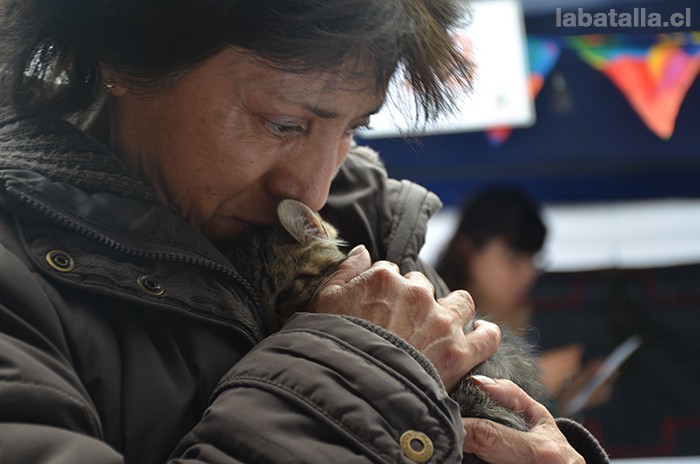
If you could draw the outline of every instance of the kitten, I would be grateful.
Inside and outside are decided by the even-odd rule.
[[[336,268],[347,256],[338,248],[343,245],[335,228],[327,222],[321,220],[320,216],[302,203],[294,200],[283,200],[278,207],[278,216],[282,225],[256,228],[236,239],[232,249],[225,252],[241,274],[257,290],[262,309],[261,317],[266,335],[279,330],[287,319],[296,312],[304,311],[318,289],[322,287]]]
[[[258,291],[261,299],[262,317],[267,334],[277,331],[293,313],[304,310],[317,291],[327,280],[346,256],[340,249],[343,244],[335,228],[321,219],[319,215],[300,202],[292,200],[283,200],[278,207],[278,214],[282,227],[276,226],[257,229],[236,241],[236,248],[229,253],[229,258],[234,262],[241,273]],[[531,396],[540,402],[545,399],[545,390],[539,380],[539,374],[531,347],[522,339],[502,328],[501,344],[494,355],[476,367],[460,381],[449,395],[460,405],[461,416],[487,418],[522,431],[529,430],[529,424],[521,415],[502,406],[490,398],[483,390],[468,381],[470,375],[479,374],[494,378],[507,378],[518,384]],[[475,464],[484,462],[474,455],[464,454],[463,463]],[[465,333],[472,329],[473,320],[465,328]]]

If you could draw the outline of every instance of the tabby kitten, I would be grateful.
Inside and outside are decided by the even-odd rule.
[[[283,200],[278,207],[278,214],[282,227],[276,226],[259,229],[246,235],[236,242],[236,249],[229,252],[229,257],[236,265],[241,273],[258,291],[261,300],[262,312],[261,316],[268,334],[277,331],[292,314],[305,309],[317,290],[326,282],[337,266],[346,256],[339,248],[342,244],[335,229],[305,205],[294,200]],[[481,389],[467,381],[470,375],[479,374],[494,378],[505,378],[513,381],[539,402],[545,399],[544,388],[540,382],[535,360],[530,347],[524,340],[502,328],[502,338],[500,346],[494,355],[476,367],[460,381],[449,395],[460,405],[461,416],[487,418],[525,432],[530,426],[521,415],[498,404]],[[472,454],[464,454],[463,463],[475,464],[484,462]],[[472,321],[465,328],[465,332],[472,330]]]

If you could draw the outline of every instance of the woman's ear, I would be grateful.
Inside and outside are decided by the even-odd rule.
[[[122,81],[117,74],[107,67],[103,65],[99,66],[103,91],[114,97],[121,97],[127,94],[127,88],[123,85]]]

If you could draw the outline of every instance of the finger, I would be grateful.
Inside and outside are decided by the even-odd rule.
[[[479,375],[470,376],[470,381],[478,386],[488,393],[491,398],[507,408],[522,414],[532,426],[544,422],[553,422],[553,418],[545,406],[539,403],[528,395],[528,394],[512,381],[504,379],[493,379]]]
[[[428,283],[432,286],[432,282],[422,273],[418,271],[412,271],[405,274],[404,277],[410,280],[413,280],[419,282],[424,282]]]
[[[530,461],[524,456],[523,449],[528,449],[527,434],[486,419],[462,418],[463,424],[466,435],[463,445],[463,452],[475,454],[483,460],[495,464],[519,464]]]
[[[611,378],[600,386],[591,396],[583,408],[590,408],[604,404],[608,402],[612,397],[614,389],[614,379]]]
[[[532,441],[526,433],[485,419],[463,418],[463,425],[465,429],[466,437],[463,447],[463,451],[475,454],[484,460],[492,463],[511,464],[534,461],[540,462],[534,458],[535,451],[532,447]],[[486,391],[492,398],[506,407],[522,414],[528,419],[532,426],[557,428],[547,409],[528,396],[525,392],[512,382],[507,380],[497,379],[476,375],[471,377],[470,381]]]
[[[384,260],[380,260],[380,261],[375,262],[373,267],[388,269],[395,273],[400,273],[400,269],[398,265],[396,263],[389,261]]]
[[[475,320],[473,330],[465,334],[465,351],[469,353],[472,360],[478,362],[469,368],[473,368],[477,364],[485,360],[494,354],[497,349],[500,342],[501,334],[500,329],[497,324],[481,320]]]
[[[430,290],[430,292],[433,296],[435,293],[435,289],[434,284],[422,273],[417,271],[408,272],[404,277],[409,280]]]
[[[559,432],[556,425],[552,425],[553,429],[540,431],[541,436],[533,437],[530,433],[520,431],[486,419],[462,418],[463,424],[466,436],[463,445],[463,451],[477,456],[485,462],[493,464],[522,464],[527,463],[550,464],[573,463],[585,462],[567,442],[564,437],[558,437]]]
[[[363,245],[359,245],[349,252],[347,257],[338,267],[326,283],[326,287],[333,286],[343,286],[345,285],[360,274],[371,267],[371,259],[368,251]]]
[[[463,424],[466,435],[463,446],[463,451],[477,456],[486,462],[493,464],[512,464],[535,463],[542,464],[585,463],[584,458],[572,447],[553,421],[534,428],[527,432],[519,431],[486,419],[462,418]]]
[[[465,325],[467,322],[473,318],[475,311],[475,304],[470,294],[464,290],[457,290],[450,293],[446,296],[438,300],[439,304],[446,308],[456,312],[460,317],[461,322]]]
[[[582,375],[585,375],[590,378],[602,365],[605,361],[602,359],[594,359],[584,366],[582,370]]]
[[[500,341],[500,331],[497,325],[490,323],[485,324],[481,324],[472,331],[465,334],[461,333],[462,341],[456,356],[447,358],[447,365],[443,366],[437,365],[438,370],[441,372],[442,380],[449,392],[465,374],[467,372],[493,355],[497,349]],[[457,375],[455,377],[443,374],[450,370]]]
[[[572,343],[565,348],[571,355],[572,356],[578,359],[582,358],[582,357],[584,353],[584,348],[583,344],[579,343]]]
[[[572,380],[570,388],[573,390],[577,391],[591,379],[596,373],[599,367],[602,363],[602,360],[593,361],[584,367],[581,371],[576,373]]]

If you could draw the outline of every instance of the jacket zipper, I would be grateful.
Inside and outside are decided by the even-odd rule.
[[[169,252],[160,252],[136,248],[125,245],[89,227],[77,220],[67,215],[60,213],[45,203],[20,191],[13,187],[7,186],[8,193],[14,193],[21,202],[62,225],[88,238],[125,254],[141,258],[152,259],[159,259],[190,264],[219,272],[231,277],[244,287],[255,305],[255,316],[261,314],[261,304],[256,292],[246,280],[232,269],[211,260],[181,253]],[[256,336],[248,331],[244,326],[238,326],[247,333],[252,340],[257,340]]]

